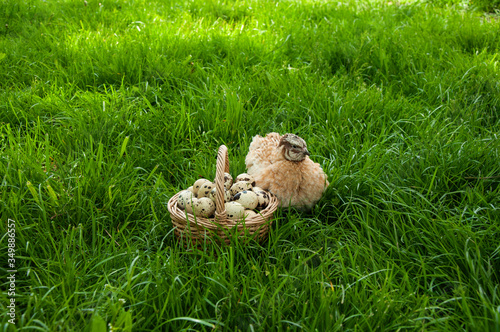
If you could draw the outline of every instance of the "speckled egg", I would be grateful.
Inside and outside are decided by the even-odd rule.
[[[248,182],[244,181],[240,181],[233,184],[230,190],[232,196],[236,195],[239,192],[246,190],[250,190],[252,189],[252,185]]]
[[[193,186],[191,186],[186,189],[186,190],[190,191],[194,193],[193,189],[194,191]]]
[[[215,183],[209,181],[205,181],[201,186],[198,191],[198,198],[207,197],[208,197],[212,189],[215,188]]]
[[[229,190],[233,184],[233,178],[230,173],[225,172],[224,175],[224,188],[227,190]],[[215,178],[214,180],[214,184],[216,182]]]
[[[240,174],[236,177],[235,182],[245,181],[251,183],[253,187],[255,184],[255,179],[250,175],[246,173],[241,173],[243,174]]]
[[[211,200],[215,202],[216,200],[217,189],[216,187],[212,189],[208,196]],[[225,190],[224,193],[224,200],[225,202],[229,202],[231,199],[231,194],[229,190]]]
[[[230,189],[233,184],[233,178],[230,173],[224,173],[224,187],[226,190],[230,190]]]
[[[265,190],[260,187],[254,186],[252,189],[252,191],[256,192],[263,191]]]
[[[239,203],[237,202],[227,202],[229,203],[225,203],[225,208],[227,217],[231,219],[238,219],[243,217],[245,213],[245,207]]]
[[[193,206],[197,203],[198,199],[193,197],[192,199],[186,202],[185,211],[191,214],[193,214]]]
[[[197,199],[197,200],[193,205],[193,211],[196,216],[200,216],[203,217],[208,218],[212,217],[215,211],[215,203],[210,199],[206,197],[204,197]]]
[[[257,195],[253,192],[249,190],[245,190],[243,191],[238,193],[233,197],[233,201],[237,202],[241,204],[247,209],[255,209],[257,206],[259,201]]]
[[[202,178],[203,179],[198,179],[193,185],[193,193],[198,194],[198,191],[200,188],[204,183],[204,182],[209,181],[209,180]]]
[[[187,201],[188,203],[191,199],[195,199],[195,197],[193,193],[191,191],[187,190],[184,190],[180,192],[178,197],[177,200],[177,206],[182,209],[185,209],[186,207]]]
[[[247,210],[249,209],[245,210],[245,219],[247,219],[257,216],[258,214],[252,210]]]
[[[258,191],[254,193],[257,195],[258,202],[257,209],[261,210],[266,208],[268,205],[270,201],[270,196],[268,192],[263,190],[262,191]]]

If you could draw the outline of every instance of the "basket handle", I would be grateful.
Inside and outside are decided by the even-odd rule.
[[[219,223],[227,223],[227,217],[225,208],[224,191],[224,173],[229,171],[229,164],[228,151],[226,145],[221,145],[218,151],[216,169],[216,176],[215,181],[217,194],[216,197],[216,209],[215,216]]]

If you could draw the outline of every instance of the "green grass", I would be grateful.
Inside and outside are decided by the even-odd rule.
[[[16,221],[16,325],[19,330],[68,331],[77,329],[133,331],[376,331],[500,331],[500,24],[497,17],[456,1],[385,2],[253,1],[76,1],[5,0],[0,8],[0,195],[2,271],[1,285],[2,331],[14,330],[5,317],[7,301],[7,218]],[[324,167],[332,185],[312,212],[278,211],[268,240],[262,244],[234,242],[230,247],[207,246],[187,251],[175,238],[166,204],[170,196],[192,184],[199,176],[214,178],[217,146],[228,145],[231,171],[235,175],[245,171],[244,159],[252,136],[273,131],[298,133],[306,140],[313,159]]]

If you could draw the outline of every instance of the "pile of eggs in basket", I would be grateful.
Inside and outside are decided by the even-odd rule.
[[[248,218],[257,214],[254,210],[261,210],[266,208],[270,199],[268,192],[259,187],[255,187],[255,182],[252,176],[245,173],[238,175],[234,181],[232,177],[229,173],[225,173],[224,180],[224,191],[225,208],[228,218],[233,219],[237,219]],[[214,216],[216,208],[215,204],[216,196],[216,187],[215,183],[206,179],[199,179],[189,188],[180,192],[177,201],[177,206],[189,213],[206,218],[210,218]]]

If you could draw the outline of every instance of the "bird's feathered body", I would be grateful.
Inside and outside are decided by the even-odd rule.
[[[282,136],[277,133],[271,133],[263,137],[258,135],[253,138],[245,161],[249,174],[253,176],[257,186],[270,191],[278,197],[283,207],[291,206],[310,209],[317,203],[328,185],[327,177],[318,163],[314,163],[309,157],[309,153],[304,140],[294,134],[287,134]]]

